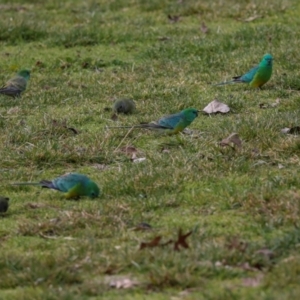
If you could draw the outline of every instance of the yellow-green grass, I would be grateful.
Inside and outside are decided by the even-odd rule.
[[[10,207],[7,213],[0,216],[0,299],[281,299],[296,299],[300,297],[299,230],[300,186],[299,179],[300,136],[281,134],[281,128],[300,125],[299,17],[300,7],[297,0],[273,1],[120,0],[82,1],[20,1],[1,1],[0,40],[0,81],[4,83],[19,69],[31,68],[30,85],[20,100],[0,95],[0,166],[1,194],[10,198]],[[177,112],[188,107],[202,109],[215,98],[229,105],[232,111],[227,115],[199,116],[191,125],[194,135],[166,136],[146,130],[107,129],[106,126],[130,125],[155,120],[163,115]],[[64,200],[61,193],[31,186],[17,187],[10,183],[54,178],[67,172],[79,172],[89,176],[101,186],[102,194],[98,200],[83,199],[76,201]],[[243,84],[215,87],[211,85],[243,73],[259,62],[266,52],[274,56],[273,77],[261,90],[254,90]],[[192,229],[192,235],[186,239],[190,248],[175,252],[171,245],[139,250],[140,243],[150,241],[157,236],[162,236],[162,243],[175,238],[180,227],[185,234]],[[138,110],[132,115],[119,115],[117,121],[111,120],[113,101],[119,98],[133,98]],[[219,142],[233,132],[238,133],[243,143],[241,149],[220,146]],[[138,284],[128,289],[115,289],[108,284],[117,277],[134,279]],[[136,164],[121,149],[126,146],[133,146],[138,150],[137,157],[147,159]],[[144,231],[133,230],[141,221],[150,224],[153,229]],[[208,34],[201,31],[202,21],[209,28]],[[167,15],[180,17],[178,22],[170,21]],[[77,132],[65,128],[65,123]],[[278,97],[280,102],[272,107]],[[261,109],[262,103],[269,108]]]

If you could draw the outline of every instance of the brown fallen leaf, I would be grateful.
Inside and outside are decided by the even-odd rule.
[[[139,284],[138,281],[135,280],[128,277],[120,276],[110,276],[109,280],[105,280],[109,282],[109,286],[113,288],[120,289],[126,289],[131,288]]]
[[[164,246],[168,245],[172,243],[174,243],[174,242],[171,238],[170,240],[164,243],[160,244],[160,246]]]
[[[163,37],[159,37],[158,40],[159,41],[165,41],[170,40],[170,37],[164,36]]]
[[[176,242],[174,244],[174,249],[175,251],[179,251],[180,250],[179,247],[180,246],[184,248],[189,248],[189,246],[186,241],[186,238],[192,234],[192,231],[188,232],[188,233],[183,235],[182,233],[182,229],[179,229],[178,234],[178,238]]]
[[[62,69],[66,69],[72,66],[70,63],[61,63],[60,68]],[[67,83],[69,84],[67,85],[72,86],[69,82]]]
[[[163,147],[161,150],[162,153],[170,153],[170,150],[167,148]]]
[[[118,120],[118,117],[116,113],[113,113],[111,117],[111,120],[116,121]]]
[[[53,205],[46,204],[40,203],[32,203],[30,202],[25,204],[26,207],[31,209],[46,208],[58,208],[57,206]]]
[[[66,127],[66,128],[74,133],[74,134],[78,134],[79,133],[75,128],[71,127]]]
[[[237,266],[243,270],[247,271],[256,272],[260,270],[254,267],[250,266],[249,262],[245,262],[245,263],[240,264]]]
[[[125,153],[127,155],[132,156],[132,154],[134,154],[138,153],[137,147],[136,149],[134,146],[125,146],[119,149],[121,150],[118,151]]]
[[[259,274],[255,277],[244,278],[242,281],[243,282],[243,286],[250,287],[256,287],[260,285],[262,281],[263,277],[263,274]]]
[[[41,68],[45,66],[46,65],[42,62],[38,60],[35,64],[37,66]]]
[[[61,121],[55,120],[57,119],[52,119],[52,126],[55,127],[59,127],[64,128],[71,131],[75,134],[77,134],[80,132],[76,131],[78,130],[72,127],[68,127],[67,125],[67,121],[65,119]]]
[[[160,236],[155,237],[152,241],[145,243],[147,242],[142,242],[140,245],[140,249],[138,250],[141,250],[145,248],[151,248],[160,246],[162,247],[166,246],[170,244],[174,244],[174,248],[173,246],[174,251],[178,251],[180,250],[180,246],[184,248],[189,248],[189,246],[187,242],[186,243],[186,238],[192,234],[192,231],[191,231],[186,234],[182,234],[182,229],[179,229],[178,234],[177,240],[175,241],[172,239],[171,239],[164,243],[160,243],[162,237]]]
[[[145,157],[137,158],[135,154],[134,154],[132,158],[131,159],[132,162],[135,163],[139,163],[144,161],[147,159]]]
[[[232,143],[233,145],[239,147],[237,148],[241,148],[242,146],[242,142],[237,133],[233,133],[228,136],[228,137],[224,139],[220,142],[220,146],[231,146]]]
[[[275,255],[273,251],[266,248],[262,248],[262,249],[256,251],[255,254],[259,254],[262,255],[267,258],[272,259],[273,259]]]
[[[281,99],[277,98],[274,103],[269,104],[265,103],[260,103],[259,106],[261,109],[272,108],[273,108],[279,105],[280,104],[280,100]]]
[[[244,19],[244,22],[251,22],[259,18],[260,18],[262,17],[258,15],[254,15],[254,16],[249,17],[246,19]]]
[[[271,107],[275,107],[279,105],[280,103],[280,98],[277,98],[274,103],[271,104]]]
[[[152,226],[150,224],[143,222],[139,224],[134,228],[134,231],[139,231],[148,230],[152,230]]]
[[[247,243],[241,240],[237,237],[232,237],[228,242],[226,245],[226,247],[230,250],[237,250],[241,252],[245,252],[246,248],[247,250],[248,245]]]
[[[92,167],[98,170],[104,170],[109,168],[109,166],[104,164],[99,164],[95,163],[97,164],[92,165]]]
[[[148,242],[142,242],[140,245],[140,250],[144,249],[145,248],[151,248],[159,246],[159,243],[162,237],[160,236],[155,237],[152,241]]]
[[[21,110],[21,108],[17,106],[15,107],[11,107],[7,112],[7,114],[18,114]]]
[[[88,62],[83,62],[82,64],[82,68],[88,68],[90,65],[90,63]]]
[[[175,23],[179,21],[180,20],[180,16],[178,15],[173,15],[173,16],[169,14],[168,17],[169,21]]]
[[[45,205],[37,203],[28,203],[27,202],[26,207],[33,209],[35,209],[45,207]]]
[[[260,103],[259,106],[260,109],[264,109],[268,108],[268,104],[264,103]]]
[[[209,33],[209,29],[208,28],[204,22],[202,22],[200,29],[204,34],[205,34]]]
[[[140,152],[133,146],[123,146],[119,151],[124,153],[128,156],[129,156],[132,162],[137,163],[141,162],[147,159],[144,157],[137,157],[137,154]]]
[[[202,111],[208,114],[219,113],[224,113],[224,114],[229,112],[230,110],[229,106],[215,99],[206,106]]]
[[[37,233],[39,234],[39,236],[45,239],[57,239],[60,237],[56,236],[52,236],[46,235],[41,232]]]

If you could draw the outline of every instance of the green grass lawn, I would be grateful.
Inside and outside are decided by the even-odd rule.
[[[300,227],[299,135],[283,134],[280,129],[300,125],[300,86],[299,47],[300,5],[298,0],[233,1],[209,0],[94,0],[41,1],[37,0],[2,0],[0,6],[0,82],[4,83],[23,67],[31,69],[30,85],[20,100],[0,95],[0,165],[1,195],[10,197],[10,207],[7,213],[0,216],[0,299],[268,299],[298,299],[300,295]],[[193,135],[166,136],[151,131],[107,128],[148,122],[189,107],[201,110],[215,98],[232,108],[229,114],[201,115],[188,127],[194,131]],[[12,187],[11,183],[54,178],[67,172],[79,172],[87,175],[100,185],[102,193],[98,200],[83,198],[78,201],[64,200],[62,193],[33,186]],[[241,84],[216,87],[211,85],[243,73],[259,62],[266,52],[274,56],[273,77],[260,91]],[[133,98],[138,109],[131,115],[118,115],[117,121],[111,118],[113,101],[120,98]],[[243,147],[221,147],[219,142],[234,132],[239,133]],[[173,246],[180,228],[184,234],[193,231],[186,241],[189,247],[175,251]],[[147,159],[136,163],[123,150],[129,146],[135,147],[137,157]],[[147,243],[161,236],[159,245],[139,250],[142,242]],[[141,222],[149,223],[153,229],[136,230]],[[204,22],[208,32],[201,28]],[[278,105],[271,105],[280,99]]]

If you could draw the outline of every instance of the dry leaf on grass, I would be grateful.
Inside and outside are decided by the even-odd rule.
[[[21,110],[21,108],[17,106],[15,107],[10,108],[7,112],[7,114],[16,114],[20,112]]]
[[[257,15],[253,15],[255,16],[251,16],[246,19],[244,19],[244,22],[251,22],[259,18],[261,18],[261,16]]]
[[[280,100],[281,99],[277,98],[274,103],[269,104],[265,103],[260,103],[259,106],[261,109],[272,108],[273,108],[279,105],[280,104]]]
[[[152,241],[148,242],[142,242],[140,245],[140,250],[144,249],[145,248],[151,248],[156,247],[158,246],[160,241],[162,237],[160,236],[155,237]]]
[[[96,163],[97,164],[92,165],[92,167],[98,170],[104,170],[109,168],[109,166],[104,164],[100,164]]]
[[[226,245],[226,247],[230,250],[237,250],[244,253],[248,246],[248,244],[242,240],[241,240],[237,237],[231,237]]]
[[[139,163],[144,161],[147,159],[145,157],[139,158],[138,158],[134,157],[136,158],[131,158],[132,162],[135,163]]]
[[[67,125],[67,121],[65,120],[59,121],[55,119],[53,119],[52,122],[52,126],[54,127],[63,128],[67,129],[71,131],[75,134],[78,134],[79,133],[78,130],[72,127],[68,127]]]
[[[152,226],[150,224],[143,222],[139,224],[134,228],[134,231],[151,230],[152,230]]]
[[[251,265],[247,262],[240,264],[238,267],[242,269],[242,270],[256,272],[260,270],[256,268],[251,266],[249,266]]]
[[[274,254],[275,255],[273,251],[269,249],[265,248],[263,248],[261,249],[256,251],[255,254],[263,255],[265,257],[270,259],[274,258]]]
[[[182,234],[182,229],[179,229],[178,234],[178,238],[176,242],[174,244],[174,249],[175,251],[179,251],[180,250],[179,247],[180,246],[184,248],[189,248],[189,246],[186,241],[186,238],[192,234],[192,231],[191,231],[186,234]]]
[[[230,110],[229,106],[215,99],[206,106],[202,111],[208,114],[218,113],[222,113],[224,114],[229,112]]]
[[[173,23],[175,23],[179,21],[180,20],[180,16],[178,15],[173,15],[173,16],[169,14],[168,17],[169,21]]]
[[[231,146],[233,143],[233,145],[239,147],[237,148],[241,148],[242,146],[242,142],[237,133],[233,133],[228,136],[228,137],[224,139],[220,142],[220,146]]]
[[[186,238],[192,234],[192,231],[191,231],[186,234],[182,234],[182,229],[179,229],[178,234],[177,240],[175,241],[171,239],[164,243],[160,243],[162,236],[158,236],[153,239],[152,241],[148,242],[142,242],[140,245],[140,250],[144,249],[145,248],[151,248],[161,246],[165,246],[170,244],[174,244],[174,251],[178,251],[180,250],[180,246],[184,248],[189,248],[189,246],[186,241]]]
[[[118,151],[122,152],[128,156],[129,156],[132,162],[137,163],[147,160],[146,159],[145,157],[137,157],[138,152],[139,153],[138,149],[133,146],[124,146]]]
[[[263,274],[259,274],[255,277],[244,278],[242,281],[243,282],[243,286],[250,287],[256,287],[260,285],[262,281],[263,277]]]
[[[165,41],[170,40],[170,37],[162,36],[164,37],[159,37],[158,40],[161,41]]]
[[[139,284],[139,283],[137,280],[122,276],[111,276],[106,279],[106,280],[109,284],[110,287],[118,289],[126,289],[131,288]]]
[[[134,154],[138,153],[137,147],[136,149],[134,146],[125,146],[119,149],[121,150],[118,151],[125,153],[127,155],[132,156],[132,154],[136,153]]]
[[[202,22],[200,29],[204,34],[205,34],[209,33],[209,29],[208,28],[204,22]]]
[[[111,120],[116,121],[118,120],[118,117],[116,113],[113,113],[111,117]]]
[[[28,208],[34,209],[43,208],[57,208],[57,207],[45,204],[39,203],[26,203],[26,205],[24,205]]]

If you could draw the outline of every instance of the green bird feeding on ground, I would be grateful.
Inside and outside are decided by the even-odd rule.
[[[136,106],[133,100],[129,99],[120,99],[116,101],[115,102],[113,105],[113,111],[116,113],[121,113],[128,114],[133,113],[136,108]]]
[[[272,55],[266,53],[263,57],[261,62],[256,66],[243,75],[239,76],[233,77],[233,80],[216,84],[216,86],[234,83],[247,83],[252,87],[256,88],[258,87],[260,88],[266,83],[270,80],[272,73],[272,67],[273,59]]]
[[[99,196],[100,190],[96,183],[94,182],[85,175],[76,173],[68,173],[56,178],[51,181],[47,180],[43,180],[37,183],[26,182],[24,183],[16,183],[13,185],[38,185],[42,187],[57,190],[63,192],[66,199],[78,198],[81,196],[87,196],[91,198],[95,198]]]
[[[9,205],[8,200],[9,202],[9,198],[1,196],[0,197],[0,213],[5,213],[8,209]]]
[[[155,122],[147,123],[149,124],[143,124],[130,126],[108,127],[111,128],[141,128],[161,130],[165,131],[169,134],[175,134],[183,131],[186,127],[190,125],[198,115],[199,111],[197,109],[193,108],[188,108],[178,113],[162,117],[162,118]]]
[[[30,78],[30,71],[25,69],[20,71],[16,74],[16,76],[11,79],[1,88],[0,89],[0,94],[2,94],[13,97],[13,98],[20,97],[21,93],[25,91],[27,86],[27,84]]]

